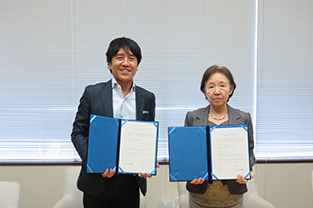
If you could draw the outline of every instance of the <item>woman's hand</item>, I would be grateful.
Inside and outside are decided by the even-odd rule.
[[[201,178],[197,179],[195,179],[190,182],[192,184],[196,185],[203,184],[203,183],[205,180]]]
[[[236,182],[240,184],[245,184],[249,181],[245,179],[243,175],[240,175],[238,174]],[[254,178],[254,174],[252,170],[251,173],[251,178]]]

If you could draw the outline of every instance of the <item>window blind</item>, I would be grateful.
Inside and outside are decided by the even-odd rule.
[[[104,55],[111,40],[121,36],[129,37],[137,41],[142,50],[143,58],[135,78],[136,84],[154,92],[156,96],[156,120],[160,122],[158,161],[168,160],[167,147],[167,126],[183,126],[185,115],[188,111],[209,105],[199,89],[203,71],[213,64],[224,65],[232,71],[238,87],[230,101],[230,105],[253,114],[254,106],[255,7],[255,2],[247,0],[196,0],[192,1],[180,0],[170,0],[98,1],[94,0],[66,1],[21,0],[19,1],[1,1],[0,6],[0,25],[1,29],[0,42],[1,46],[0,55],[1,74],[0,81],[1,88],[0,117],[0,162],[20,161],[37,161],[41,162],[60,161],[79,161],[80,159],[71,143],[70,134],[78,103],[86,85],[106,81],[111,78]]]
[[[313,61],[313,2],[302,0],[297,1],[293,0],[280,1],[276,0],[274,1],[259,1],[259,41],[258,54],[257,97],[256,150],[256,155],[258,159],[267,160],[290,160],[295,159],[300,160],[313,158],[313,132],[312,123],[313,111],[311,106],[313,102],[312,89],[313,85],[312,81],[313,73],[312,69]]]

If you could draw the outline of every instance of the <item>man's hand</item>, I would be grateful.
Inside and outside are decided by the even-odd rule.
[[[146,179],[148,177],[149,178],[153,177],[149,174],[148,174],[140,173],[142,174],[138,174],[138,178],[139,177]]]
[[[149,174],[148,174],[140,173],[142,174],[138,174],[138,178],[139,177],[146,179],[148,177],[149,178],[153,177]],[[159,164],[157,161],[157,168],[159,168]],[[135,176],[135,175],[134,174],[134,176]]]
[[[116,171],[114,170],[112,170],[112,167],[110,170],[108,169],[107,168],[105,172],[101,174],[103,177],[111,178],[113,175],[114,177],[114,175]]]

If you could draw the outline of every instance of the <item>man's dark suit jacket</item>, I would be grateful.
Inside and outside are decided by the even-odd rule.
[[[73,143],[82,160],[82,168],[77,183],[79,189],[88,194],[96,196],[101,195],[104,191],[107,185],[109,178],[105,177],[98,173],[87,173],[86,169],[88,145],[89,124],[90,120],[90,114],[100,115],[102,116],[113,117],[112,85],[111,79],[108,82],[87,86],[80,100],[75,120],[73,124],[73,128],[71,136]],[[136,102],[136,119],[139,120],[154,121],[155,115],[155,95],[152,93],[140,87],[136,86],[135,88]],[[146,180],[136,176],[143,195],[146,193]]]
[[[249,142],[250,152],[249,150],[250,158],[250,168],[252,171],[252,167],[255,163],[255,157],[253,152],[254,146],[253,133],[253,129],[250,114],[239,110],[235,109],[228,105],[228,113],[229,119],[228,124],[231,125],[244,124],[248,124],[249,132]],[[185,122],[185,126],[208,126],[209,105],[205,108],[201,108],[186,114]],[[228,180],[224,182],[226,183],[231,194],[244,194],[247,190],[246,184],[240,184],[233,180]],[[203,194],[207,189],[208,180],[202,184],[198,185],[191,184],[189,181],[187,184],[187,190],[194,193],[198,193]]]

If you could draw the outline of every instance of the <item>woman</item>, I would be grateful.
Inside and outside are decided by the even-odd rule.
[[[249,130],[250,159],[251,169],[255,162],[255,158],[253,152],[254,144],[252,123],[250,114],[231,107],[227,104],[229,98],[231,98],[236,87],[233,77],[228,68],[221,66],[213,65],[204,72],[201,83],[201,90],[210,104],[207,107],[198,109],[187,113],[185,120],[185,126],[200,126],[248,124]],[[190,208],[202,207],[205,208],[219,207],[238,208],[242,207],[243,203],[243,193],[247,192],[246,184],[247,182],[242,175],[238,175],[237,180],[217,181],[205,181],[204,179],[200,178],[187,183],[187,189],[189,192],[189,198]],[[254,178],[253,172],[251,170],[251,177]]]

